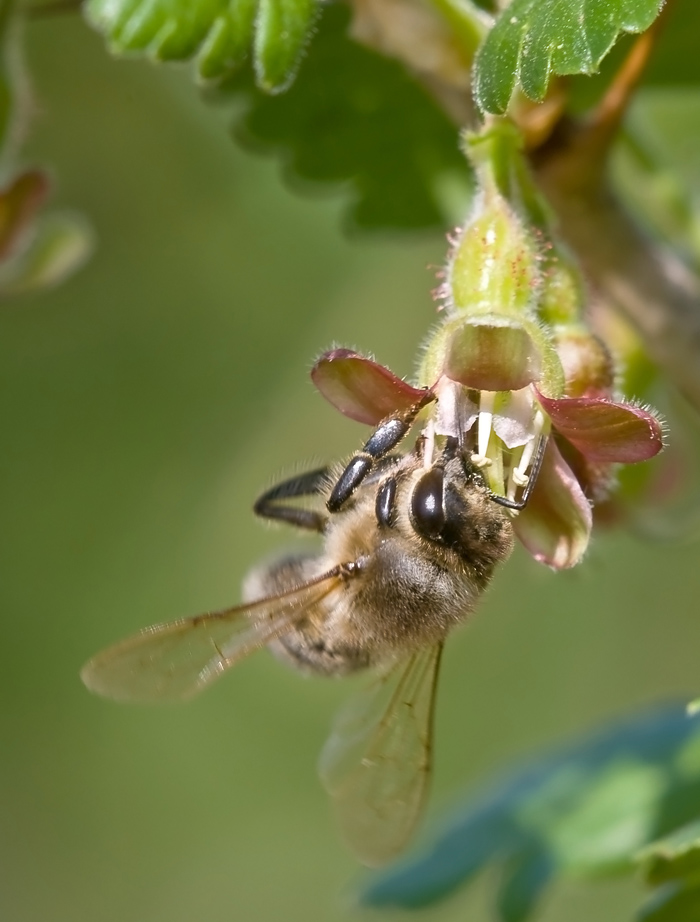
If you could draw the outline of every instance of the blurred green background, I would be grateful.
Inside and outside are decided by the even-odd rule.
[[[292,539],[253,520],[250,506],[261,489],[304,465],[341,456],[355,449],[365,430],[335,413],[312,389],[307,373],[314,356],[334,342],[357,346],[406,374],[434,310],[428,293],[445,248],[442,238],[346,240],[339,197],[296,199],[283,187],[278,164],[244,155],[229,140],[230,112],[203,106],[186,72],[113,61],[78,18],[58,17],[29,25],[26,38],[36,97],[27,156],[55,169],[57,202],[84,211],[97,230],[98,250],[86,269],[53,294],[4,304],[0,318],[0,511],[2,642],[0,646],[0,917],[15,922],[179,922],[254,919],[317,922],[346,918],[357,866],[338,840],[314,769],[318,752],[347,684],[302,679],[262,652],[191,704],[152,710],[118,706],[90,696],[77,680],[80,666],[95,650],[146,624],[234,603],[246,568]],[[537,750],[656,700],[700,693],[699,546],[657,545],[616,534],[599,537],[582,568],[554,576],[517,552],[499,577],[474,622],[449,642],[440,689],[432,818],[470,786]],[[638,115],[699,191],[700,99],[668,92],[651,97]],[[544,911],[546,922],[628,918],[638,898],[634,881],[601,885],[558,884]],[[427,919],[488,918],[489,877],[476,888],[423,915]]]

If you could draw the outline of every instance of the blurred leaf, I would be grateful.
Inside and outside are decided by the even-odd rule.
[[[647,882],[656,888],[638,914],[637,918],[649,922],[698,922],[700,918],[700,821],[696,820],[644,849],[638,857],[643,869]]]
[[[700,886],[685,886],[681,884],[667,884],[660,888],[639,911],[636,916],[637,922],[700,922]]]
[[[661,86],[696,85],[700,82],[700,70],[697,59],[697,47],[700,30],[700,4],[695,0],[674,0],[658,40],[658,43],[644,78],[644,85]]]
[[[475,98],[482,111],[497,114],[504,114],[517,83],[529,98],[539,102],[543,100],[552,74],[562,75],[595,73],[621,33],[638,33],[647,29],[659,13],[664,0],[527,0],[513,0],[500,15],[476,57],[474,88]]]
[[[49,184],[45,173],[39,170],[28,170],[15,176],[4,189],[0,190],[0,260],[6,259],[17,245],[22,235],[26,231],[34,217],[45,200],[49,189]]]
[[[429,849],[369,880],[361,899],[368,905],[414,907],[438,901],[493,861],[505,865],[506,875],[499,897],[499,917],[507,922],[519,922],[529,916],[542,890],[555,875],[593,876],[633,871],[640,849],[697,816],[700,811],[700,718],[689,717],[681,705],[619,724],[511,775],[452,817]]]
[[[0,267],[0,293],[3,297],[27,293],[59,284],[80,268],[91,254],[94,244],[92,231],[80,216],[68,213],[54,213],[41,218],[33,229],[33,234],[23,250]]]
[[[700,820],[696,820],[642,850],[638,857],[642,865],[646,879],[653,886],[683,877],[700,876]]]
[[[452,222],[454,215],[446,213],[445,200],[464,205],[468,198],[469,176],[467,165],[459,151],[457,129],[400,65],[358,45],[346,36],[348,10],[340,6],[327,8],[314,41],[314,53],[309,56],[290,91],[274,99],[257,91],[249,77],[242,75],[230,83],[230,90],[245,97],[250,105],[237,126],[237,136],[251,148],[279,153],[284,159],[292,179],[348,183],[353,193],[352,223],[363,228],[418,228],[441,227]]]
[[[278,92],[286,88],[293,79],[311,30],[317,7],[315,0],[260,0],[259,7],[255,0],[88,0],[86,7],[87,19],[107,37],[114,53],[144,52],[156,61],[182,61],[196,57],[199,76],[206,79],[218,79],[228,76],[238,68],[248,56],[250,47],[254,45],[255,65],[259,86],[268,92]]]
[[[521,922],[530,916],[542,892],[550,881],[553,871],[552,863],[546,855],[536,852],[518,859],[506,868],[502,883],[497,895],[498,916],[505,922]]]

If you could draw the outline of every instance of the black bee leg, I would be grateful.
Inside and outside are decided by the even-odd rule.
[[[426,390],[424,397],[405,411],[386,417],[375,430],[363,447],[361,451],[354,455],[334,486],[326,505],[329,512],[335,513],[341,508],[367,476],[376,462],[384,457],[402,441],[412,427],[419,412],[427,404],[436,399],[432,391]]]
[[[520,499],[516,501],[500,495],[492,493],[490,497],[494,502],[509,509],[518,510],[524,509],[528,502],[537,481],[542,465],[548,440],[548,435],[540,435],[536,451],[528,479]]]
[[[299,528],[323,532],[327,521],[327,516],[321,512],[285,503],[285,500],[308,496],[316,496],[324,492],[328,484],[328,468],[324,467],[310,471],[289,479],[268,490],[257,499],[254,506],[255,514],[264,518],[286,522]]]

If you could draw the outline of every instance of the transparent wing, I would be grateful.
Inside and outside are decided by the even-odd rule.
[[[434,703],[442,647],[441,643],[412,655],[410,659],[397,664],[356,697],[339,714],[330,737],[321,754],[319,769],[323,783],[332,798],[342,831],[349,845],[363,863],[374,866],[383,864],[400,851],[415,829],[427,791],[431,768]]]
[[[92,692],[120,701],[147,702],[182,700],[200,691],[239,660],[292,628],[309,608],[317,604],[340,585],[339,567],[326,574],[284,593],[223,611],[149,627],[135,635],[100,652],[84,666],[80,677]]]

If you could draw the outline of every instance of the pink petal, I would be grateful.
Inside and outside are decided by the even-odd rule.
[[[538,393],[538,399],[551,419],[555,429],[578,449],[589,461],[604,462],[633,463],[648,460],[657,454],[663,447],[662,423],[651,412],[629,404],[616,403],[601,397],[586,397],[551,399]]]
[[[343,414],[359,422],[374,426],[390,414],[410,407],[425,398],[425,390],[412,387],[383,366],[350,350],[339,348],[325,353],[318,359],[311,372],[312,381],[324,397]]]
[[[550,438],[536,485],[527,506],[514,520],[514,529],[519,539],[536,560],[556,569],[564,569],[572,567],[580,561],[588,545],[592,524],[592,510],[578,482],[552,439]]]

